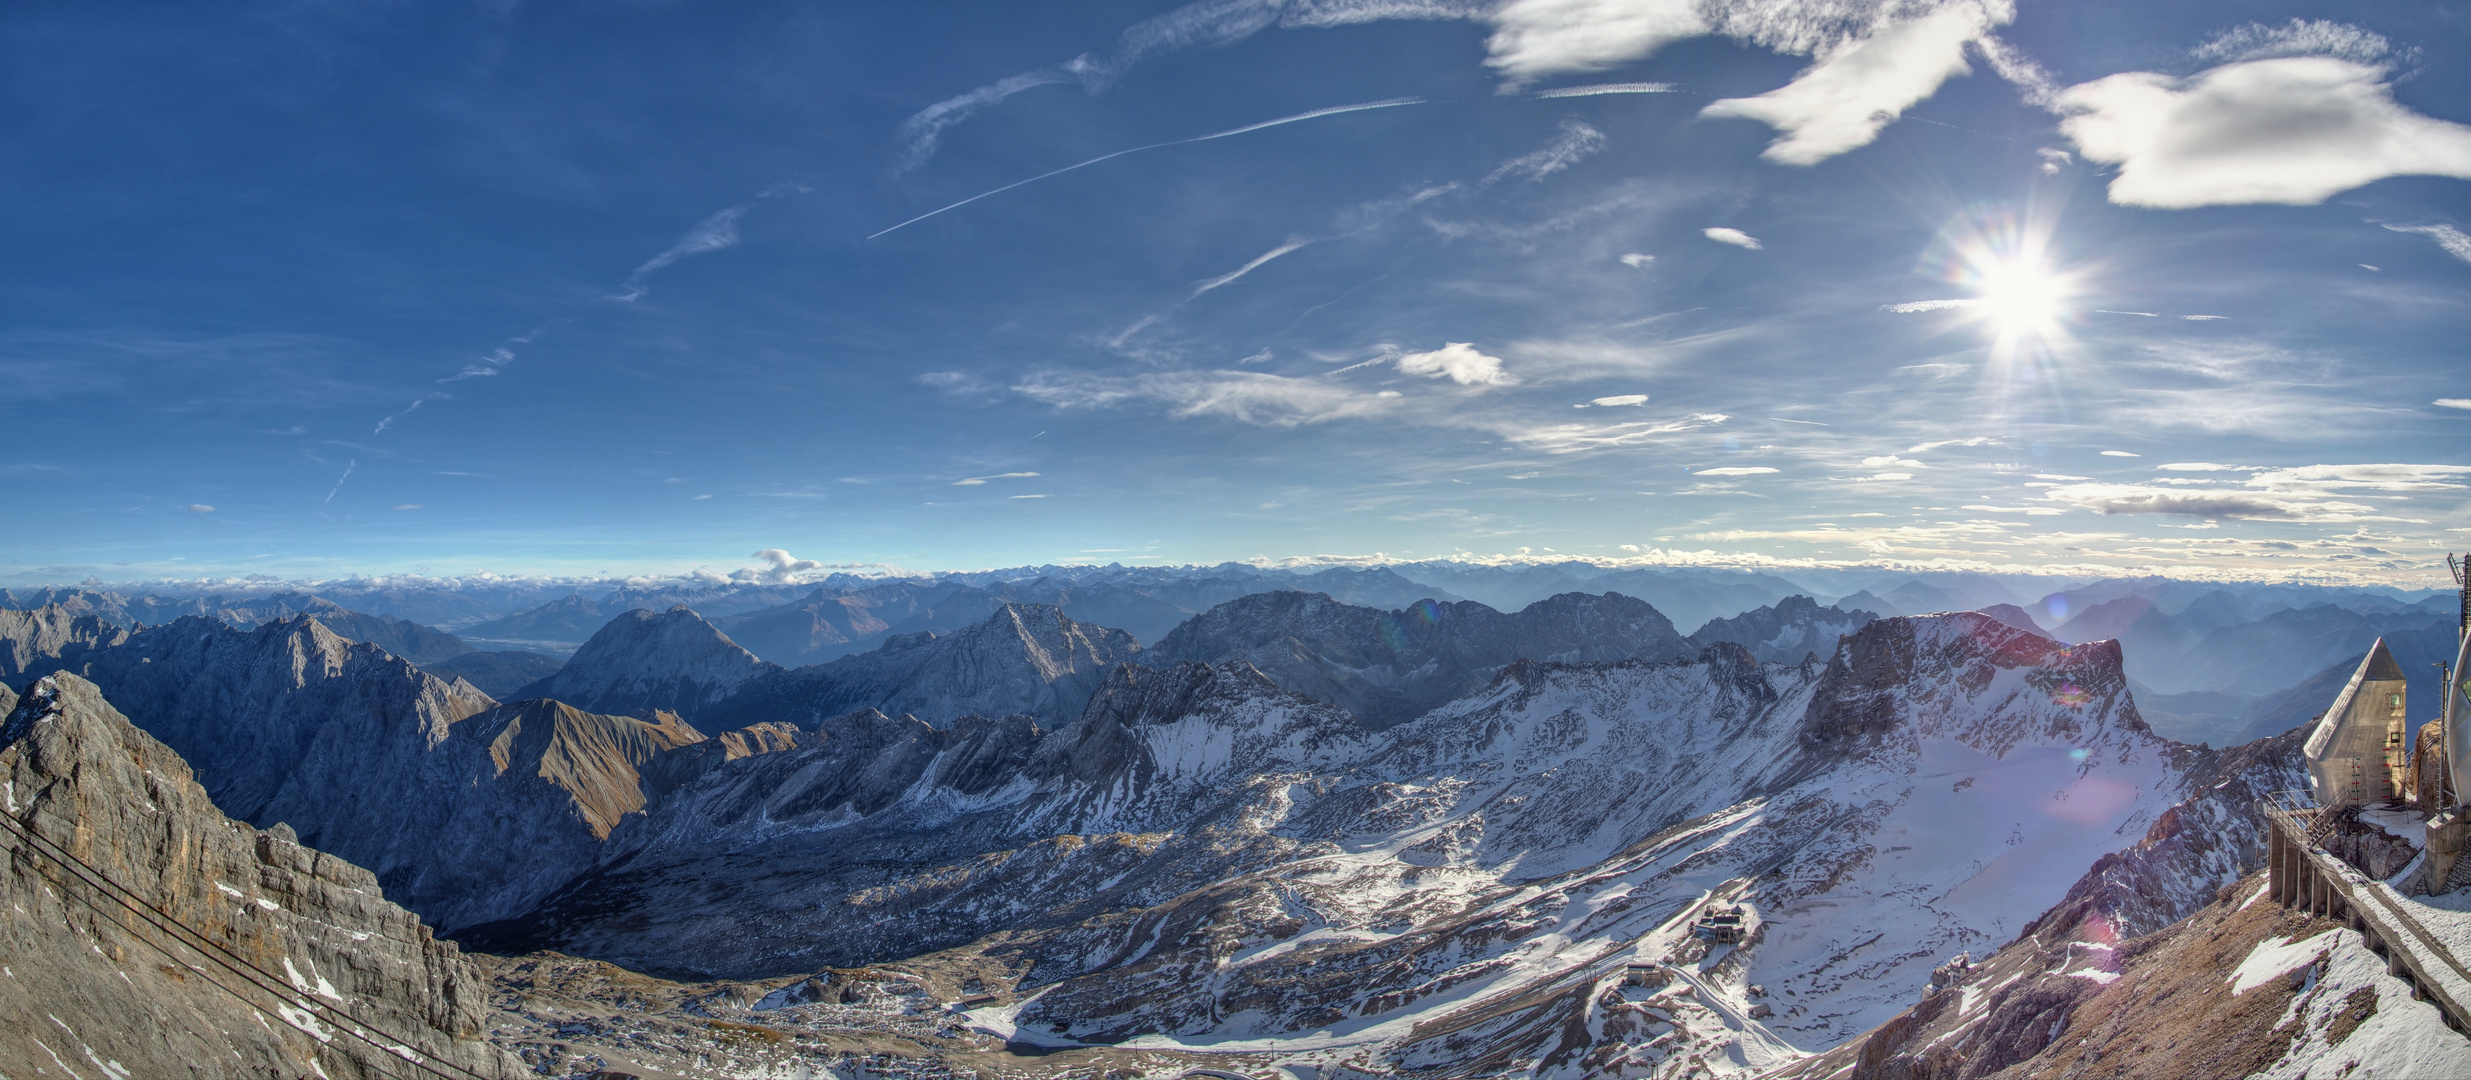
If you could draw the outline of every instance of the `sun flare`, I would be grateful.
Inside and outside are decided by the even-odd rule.
[[[2072,291],[2066,278],[2037,261],[2019,257],[1993,262],[1983,268],[1976,286],[1980,292],[1978,312],[2002,337],[2049,336],[2057,331]]]

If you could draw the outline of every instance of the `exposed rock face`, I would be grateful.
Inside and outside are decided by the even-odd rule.
[[[1140,645],[1125,632],[1073,621],[1052,606],[1006,603],[969,628],[942,636],[925,633],[893,637],[877,650],[786,672],[771,672],[697,720],[733,725],[780,721],[811,729],[832,717],[870,709],[892,716],[911,715],[937,726],[964,716],[1026,714],[1052,726],[1077,718],[1112,666],[1137,654]]]
[[[668,709],[694,722],[713,706],[760,677],[779,673],[780,668],[757,658],[682,604],[660,614],[633,609],[610,619],[554,676],[518,691],[517,697],[551,697],[593,712],[627,714]]]
[[[117,646],[127,640],[128,632],[92,614],[77,614],[58,604],[48,604],[32,610],[0,610],[0,685],[25,686],[45,672],[76,664],[91,652]]]
[[[1519,659],[1564,662],[1679,659],[1688,652],[1670,622],[1647,603],[1617,594],[1562,593],[1509,615],[1472,601],[1445,604],[1427,601],[1389,612],[1345,604],[1316,593],[1281,592],[1250,595],[1218,606],[1174,629],[1142,658],[1144,663],[1246,661],[1289,690],[1345,707],[1374,731],[1393,726],[1485,685],[1502,668]]]
[[[1839,637],[1853,633],[1879,616],[1872,612],[1819,606],[1813,598],[1797,595],[1784,598],[1772,606],[1755,609],[1732,618],[1709,621],[1688,638],[1695,647],[1722,641],[1740,644],[1761,662],[1796,663],[1813,654],[1823,657],[1833,655]]]
[[[12,976],[0,984],[0,1074],[26,1076],[322,1075],[335,1078],[402,1076],[408,1063],[374,1042],[485,1077],[514,1077],[523,1066],[481,1041],[484,984],[453,943],[436,941],[411,913],[385,900],[369,871],[296,843],[285,827],[263,833],[223,817],[176,753],[128,723],[90,682],[63,673],[38,682],[0,730],[0,775],[13,828],[0,831],[10,857],[0,872],[0,939]],[[113,894],[63,865],[70,856],[189,933],[172,930],[114,902]]]

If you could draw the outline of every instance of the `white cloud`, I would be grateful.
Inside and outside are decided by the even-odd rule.
[[[1861,462],[1863,466],[1876,469],[1891,467],[1920,468],[1927,467],[1921,462],[1891,454],[1863,458]]]
[[[2137,453],[2117,450],[2106,450],[2100,452],[2100,456],[2112,457],[2135,458],[2143,456]]]
[[[1446,343],[1441,349],[1400,355],[1395,361],[1397,369],[1403,373],[1435,378],[1448,378],[1461,385],[1509,385],[1518,381],[1515,377],[1502,370],[1502,360],[1477,351],[1471,343]]]
[[[2053,103],[2064,116],[2060,127],[2087,159],[2120,166],[2108,192],[2113,203],[2163,208],[2252,203],[2314,204],[2342,191],[2400,174],[2471,177],[2471,128],[2414,113],[2393,101],[2386,69],[2332,56],[2296,56],[2234,62],[2182,79],[2149,72],[2126,72],[2068,88]]]
[[[1562,121],[1560,134],[1549,144],[1538,150],[1503,163],[1484,178],[1480,183],[1489,185],[1509,176],[1521,176],[1533,183],[1562,170],[1602,150],[1606,143],[1605,135],[1585,123],[1572,118]]]
[[[1740,230],[1728,227],[1710,227],[1703,230],[1703,235],[1713,241],[1752,250],[1761,250],[1764,246],[1758,239]]]
[[[771,548],[757,551],[752,557],[763,561],[766,565],[741,569],[730,576],[743,580],[756,580],[768,584],[782,584],[790,582],[797,574],[823,568],[823,564],[817,561],[796,559],[783,549]]]
[[[1199,282],[1187,298],[1194,298],[1237,280],[1266,263],[1305,246],[1311,241],[1301,238],[1291,237],[1281,245],[1259,256],[1228,273]]]
[[[423,504],[401,504],[392,508],[396,511],[404,511],[417,510],[423,508]]]
[[[2440,398],[2431,403],[2437,406],[2452,409],[2471,410],[2471,398]]]
[[[1011,472],[978,477],[966,478],[952,482],[952,486],[978,486],[983,485],[992,480],[1040,477],[1041,473],[1034,472]]]
[[[1700,476],[1732,477],[1773,474],[1781,471],[1773,467],[1757,466],[1743,466],[1739,467],[1723,467],[1695,470],[1691,475]]]
[[[2466,262],[2471,262],[2471,236],[2450,225],[2402,226],[2387,224],[2384,228],[2396,232],[2418,234],[2429,236],[2449,254]]]
[[[2165,471],[2188,472],[2255,471],[2257,467],[2205,462],[2176,462],[2155,465],[2155,469]]]
[[[2041,161],[2040,170],[2046,175],[2055,175],[2067,166],[2074,163],[2074,157],[2067,151],[2054,147],[2041,147],[2036,152]]]
[[[187,508],[189,512],[196,513],[212,513],[216,512],[216,508],[210,505],[204,504],[190,504]]]
[[[1516,88],[1544,75],[1605,70],[1644,57],[1671,42],[1707,34],[1714,30],[1693,0],[1510,0],[1490,16],[1496,30],[1487,40],[1487,64],[1505,77],[1505,88]]]
[[[2294,19],[2281,27],[2252,23],[2225,31],[2192,51],[2193,58],[2210,63],[2243,61],[2294,56],[2332,56],[2360,63],[2373,63],[2386,57],[2392,49],[2386,38],[2361,28],[2323,20]]]
[[[1645,269],[1654,263],[1656,256],[1640,253],[1627,253],[1619,257],[1620,262],[1635,269]]]
[[[1761,156],[1777,164],[1810,165],[1868,144],[1905,109],[1933,94],[1947,78],[1971,73],[1964,59],[1964,45],[1986,34],[1995,14],[1980,4],[1958,3],[1911,20],[1888,24],[1872,35],[1826,55],[1784,87],[1753,97],[1718,100],[1702,110],[1701,116],[1745,118],[1764,122],[1781,132]]]
[[[1599,397],[1577,407],[1608,407],[1641,406],[1650,400],[1650,396],[1646,394],[1630,394]]]

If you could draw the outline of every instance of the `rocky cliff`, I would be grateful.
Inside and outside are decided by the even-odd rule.
[[[1,1013],[17,1018],[0,1029],[0,1075],[116,1078],[186,1075],[389,1077],[411,1073],[414,1059],[447,1077],[514,1077],[523,1067],[482,1041],[484,984],[454,944],[436,941],[411,913],[385,900],[370,872],[297,843],[285,826],[262,832],[223,817],[177,753],[129,724],[90,682],[62,673],[36,683],[0,729],[0,779],[9,821],[0,831],[10,856],[0,873]]]
[[[1317,592],[1258,593],[1221,604],[1177,627],[1144,656],[1143,663],[1245,661],[1286,688],[1348,709],[1374,731],[1395,725],[1485,685],[1501,669],[1514,661],[1605,662],[1636,658],[1675,660],[1689,652],[1669,621],[1646,603],[1618,594],[1564,593],[1507,615],[1476,602],[1421,602],[1395,612],[1344,604]]]

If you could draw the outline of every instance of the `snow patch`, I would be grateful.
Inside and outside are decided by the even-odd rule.
[[[2284,976],[2316,961],[2335,944],[2334,939],[2341,931],[2329,930],[2299,941],[2279,936],[2258,942],[2229,978],[2234,996]]]

